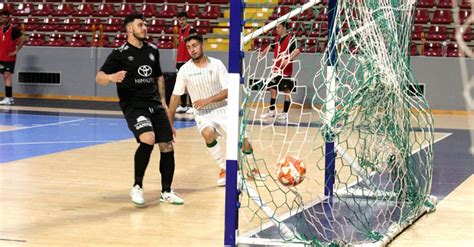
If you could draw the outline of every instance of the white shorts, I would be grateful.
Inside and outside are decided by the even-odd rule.
[[[213,127],[216,131],[218,135],[219,136],[223,136],[226,134],[227,130],[227,116],[206,114],[207,115],[195,115],[195,120],[199,133],[200,133],[207,127]]]

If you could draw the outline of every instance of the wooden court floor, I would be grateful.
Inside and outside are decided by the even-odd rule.
[[[156,147],[145,177],[144,185],[147,208],[135,208],[129,200],[129,191],[133,181],[133,157],[136,147],[135,141],[131,138],[17,160],[0,164],[0,246],[223,246],[224,212],[224,189],[215,186],[218,170],[217,166],[207,153],[202,141],[194,127],[178,130],[175,146],[176,169],[173,187],[186,201],[181,207],[159,203],[160,179],[158,168],[159,153]],[[474,246],[474,177],[472,173],[465,181],[451,192],[439,204],[435,213],[423,217],[393,241],[390,246]],[[435,115],[436,127],[444,129],[474,130],[468,121],[474,121],[474,115]],[[8,110],[93,113],[89,111],[14,106]],[[242,224],[240,226],[242,233],[252,229]],[[98,114],[120,115],[120,113],[109,111]],[[11,128],[0,123],[0,132]],[[7,108],[0,106],[0,111]]]

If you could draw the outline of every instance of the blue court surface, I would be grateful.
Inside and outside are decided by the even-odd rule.
[[[17,160],[49,154],[106,143],[132,138],[133,135],[128,128],[125,120],[120,116],[100,116],[88,114],[73,114],[28,112],[22,111],[0,112],[0,164]],[[189,127],[194,125],[194,121],[176,121],[175,124],[176,129]]]

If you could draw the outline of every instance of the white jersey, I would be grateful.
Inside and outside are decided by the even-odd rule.
[[[192,100],[195,100],[208,98],[217,94],[223,90],[228,88],[227,83],[227,70],[223,63],[219,59],[208,57],[208,65],[204,68],[197,67],[192,60],[185,63],[179,70],[173,92],[173,95],[182,95],[187,90]],[[198,110],[198,115],[204,115],[208,114],[217,115],[227,115],[227,100],[217,102],[211,103],[204,107]]]

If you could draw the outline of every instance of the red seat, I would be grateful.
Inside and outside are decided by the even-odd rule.
[[[438,9],[434,12],[433,17],[431,22],[434,24],[450,24],[452,21],[452,12],[449,10],[442,10]]]
[[[73,5],[71,4],[59,4],[57,8],[57,10],[52,12],[51,15],[56,16],[67,16],[71,15],[74,11]]]
[[[191,3],[199,3],[204,4],[209,0],[189,0],[186,2]]]
[[[118,47],[122,45],[126,42],[127,36],[126,34],[116,34],[113,42],[108,44],[107,48],[108,47]]]
[[[148,24],[147,29],[148,33],[161,33],[163,30],[164,32],[164,27],[166,24],[166,22],[164,20],[160,19],[152,19]]]
[[[196,28],[196,32],[199,34],[203,35],[210,32],[211,30],[210,26],[210,22],[206,20],[199,20],[194,23],[194,27]]]
[[[270,39],[268,38],[257,38],[253,40],[253,49],[256,50],[265,50],[268,46],[270,43]]]
[[[116,13],[115,16],[118,16],[123,17],[136,12],[135,5],[133,4],[122,4],[119,9]]]
[[[229,4],[230,0],[212,0],[212,3],[215,4]]]
[[[411,56],[419,55],[419,53],[417,45],[414,43],[411,44],[410,52]]]
[[[450,57],[461,57],[462,55],[462,53],[461,55],[458,48],[458,44],[456,43],[450,43],[447,48],[447,56]]]
[[[54,33],[53,33],[49,36],[49,40],[43,45],[48,46],[61,46],[65,45],[66,41],[64,34]]]
[[[80,4],[77,9],[77,10],[74,14],[74,15],[79,16],[87,16],[91,15],[94,11],[93,5],[91,4],[86,3],[84,4]]]
[[[415,25],[412,32],[412,40],[421,40],[424,35],[424,31],[423,26],[417,25]]]
[[[162,10],[158,13],[158,17],[163,18],[171,18],[176,16],[178,12],[178,9],[177,5],[174,5],[164,4]]]
[[[308,34],[309,37],[326,37],[328,32],[328,23],[326,22],[321,22],[319,23],[313,23],[311,30]]]
[[[309,53],[313,53],[317,52],[318,44],[318,40],[316,39],[306,39],[304,43],[304,47],[303,51]]]
[[[307,34],[307,30],[308,31],[301,22],[290,22],[288,25],[288,31],[295,35],[295,36],[300,37]]]
[[[95,30],[99,30],[99,26],[101,23],[101,19],[99,18],[87,18],[86,20],[85,18],[84,24],[79,27],[79,31],[92,31],[92,30],[94,26]]]
[[[65,19],[64,19],[63,23],[58,25],[57,30],[58,28],[58,31],[72,32],[78,30],[80,26],[81,22],[82,21],[78,18],[67,18]]]
[[[157,11],[155,5],[156,4],[143,4],[142,8],[142,12],[145,17],[152,17],[157,15]]]
[[[42,23],[37,26],[37,30],[40,31],[53,31],[57,29],[59,21],[59,19],[54,17],[55,18],[44,18]]]
[[[167,34],[174,34],[178,32],[178,22],[176,19],[174,20],[170,23],[166,23],[164,28],[164,32]]]
[[[13,15],[26,16],[34,13],[35,11],[34,5],[31,3],[20,3],[13,13]]]
[[[301,15],[300,17],[299,15],[299,20],[311,21],[312,20],[316,18],[316,10],[312,8],[305,10]]]
[[[275,8],[274,9],[269,19],[272,20],[274,20],[286,14],[291,11],[290,7],[286,6],[279,6]]]
[[[438,8],[447,8],[451,9],[452,7],[452,0],[438,0],[438,5],[437,3]]]
[[[108,47],[110,42],[109,41],[109,36],[108,36],[104,34],[95,34],[92,39],[92,46],[101,47]]]
[[[429,13],[427,9],[416,9],[415,13],[414,22],[418,24],[425,24],[429,22],[430,20],[430,18]]]
[[[32,13],[33,15],[38,16],[47,16],[54,12],[54,9],[52,5],[52,4],[47,3],[49,4],[39,4],[36,11]]]
[[[173,49],[173,38],[172,36],[168,36],[162,35],[164,36],[160,36],[157,44],[158,48],[163,49]]]
[[[99,7],[96,12],[93,13],[94,16],[99,16],[103,17],[104,16],[109,16],[114,15],[115,12],[114,5],[109,3],[105,3],[107,4],[103,4],[99,5]]]
[[[317,17],[316,20],[321,21],[327,22],[328,19],[327,8],[321,8],[323,9],[319,9],[319,12]]]
[[[431,8],[435,6],[435,0],[419,0],[418,3],[417,7],[427,8]]]
[[[61,0],[45,0],[45,2],[49,2],[60,3],[63,1]]]
[[[437,41],[441,41],[446,40],[450,37],[448,35],[447,28],[444,26],[443,26],[431,25],[428,32],[426,35],[426,40]]]
[[[205,19],[216,19],[221,17],[222,15],[221,11],[220,6],[214,5],[208,5],[203,12],[199,17]]]
[[[65,46],[74,47],[85,47],[89,46],[88,44],[86,35],[77,33],[75,33],[71,35],[70,41],[65,44]]]
[[[426,42],[424,46],[424,56],[440,56],[442,55],[441,48],[441,44],[437,43]]]
[[[25,30],[26,31],[31,31],[36,30],[37,26],[39,22],[38,18],[36,18],[28,17],[24,19],[23,22]]]
[[[459,20],[462,25],[471,14],[471,11],[465,10],[460,10],[459,13]]]
[[[26,43],[27,46],[40,46],[44,45],[45,41],[44,38],[44,34],[40,33],[33,33],[29,35],[29,39],[28,40]]]
[[[282,5],[293,5],[293,6],[301,2],[298,0],[279,0],[279,4]]]
[[[122,19],[114,18],[109,18],[103,26],[103,31],[108,32],[116,32],[122,29],[123,25],[123,23]]]
[[[470,9],[471,7],[471,0],[462,0],[461,5],[460,3],[460,8],[466,9]]]
[[[0,3],[0,11],[7,10],[11,13],[14,12],[15,9],[13,4],[11,3]]]
[[[468,42],[472,41],[472,32],[471,28],[467,27],[469,28],[463,29],[465,28],[460,28],[461,34],[462,32],[463,40],[466,42]],[[451,35],[451,39],[452,41],[456,41],[455,32],[457,31],[455,30],[454,29]]]
[[[200,10],[198,5],[194,5],[184,4],[182,8],[182,12],[186,12],[189,19],[190,18],[195,18],[201,15]]]

